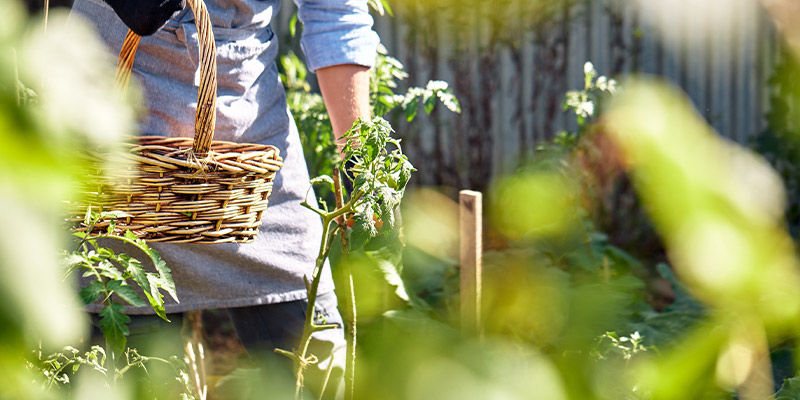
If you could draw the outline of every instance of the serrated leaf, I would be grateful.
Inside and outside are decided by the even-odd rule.
[[[122,272],[118,269],[107,259],[104,258],[99,260],[96,264],[96,268],[98,273],[102,276],[114,280],[120,280],[124,279]]]
[[[67,253],[62,258],[62,264],[67,268],[71,268],[75,266],[84,262],[85,258],[81,255],[73,253]]]
[[[98,281],[92,281],[91,283],[83,287],[79,292],[79,296],[85,305],[88,305],[93,303],[100,299],[103,295],[106,289],[102,282]]]
[[[99,314],[100,318],[98,324],[104,337],[113,351],[118,354],[122,354],[125,348],[129,331],[127,325],[130,321],[130,318],[124,314],[124,307],[118,303],[113,303],[101,310]]]
[[[160,278],[158,281],[160,288],[164,290],[177,302],[179,302],[176,291],[175,285],[171,275],[171,271],[167,266],[165,261],[163,261],[157,251],[148,248],[148,253],[158,273]]]
[[[116,281],[111,281],[106,285],[107,289],[112,291],[116,294],[123,300],[131,305],[135,307],[143,307],[147,305],[143,299],[135,292],[131,286],[125,284],[121,281],[115,280]]]
[[[138,260],[127,257],[126,271],[131,277],[141,288],[151,306],[155,308],[164,304],[160,298],[154,298],[151,293],[153,289],[145,271],[142,265]]]
[[[158,316],[167,321],[169,321],[165,313],[165,309],[163,300],[163,296],[159,290],[162,284],[161,279],[157,274],[148,273],[147,278],[151,289],[149,293],[149,298],[152,298],[151,306]]]

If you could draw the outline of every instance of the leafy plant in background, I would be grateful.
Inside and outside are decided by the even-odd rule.
[[[606,106],[622,89],[616,80],[599,74],[590,61],[584,65],[584,89],[567,92],[563,105],[565,110],[571,110],[576,118],[577,130],[573,132],[563,131],[556,135],[552,145],[544,145],[541,149],[555,154],[556,159],[567,159],[567,168],[580,180],[582,208],[593,225],[612,243],[644,261],[646,268],[640,272],[647,274],[649,279],[659,279],[660,275],[652,267],[663,261],[663,245],[643,209],[626,171],[622,156],[603,128],[596,123],[596,117],[602,114]]]
[[[64,394],[58,388],[67,388],[73,382],[73,377],[83,370],[87,369],[102,376],[110,387],[122,382],[128,372],[135,370],[147,371],[148,367],[155,363],[164,364],[171,368],[177,382],[185,391],[179,395],[181,400],[195,400],[194,389],[185,368],[184,362],[173,356],[169,359],[140,355],[136,349],[128,348],[122,353],[118,354],[116,362],[109,360],[105,349],[98,345],[94,345],[88,350],[83,351],[71,346],[64,347],[60,352],[44,355],[41,349],[36,350],[28,362],[28,368],[41,374],[42,380],[34,379],[50,392]]]
[[[595,350],[595,356],[600,359],[608,358],[611,354],[622,357],[625,360],[630,360],[637,354],[651,350],[648,346],[643,345],[643,337],[636,331],[627,336],[621,336],[614,332],[606,332],[597,339],[597,347]]]
[[[800,127],[800,122],[797,111],[800,106],[800,63],[797,58],[786,46],[781,46],[780,60],[776,65],[768,83],[770,88],[769,109],[766,115],[767,128],[755,137],[751,144],[754,149],[766,158],[782,177],[787,190],[788,198],[786,214],[786,218],[791,234],[797,239],[800,235]]]

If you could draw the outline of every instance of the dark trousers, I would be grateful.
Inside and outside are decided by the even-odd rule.
[[[293,365],[289,359],[274,352],[275,347],[292,352],[298,347],[305,321],[307,300],[226,309],[240,340],[257,369],[236,376],[222,382],[224,393],[223,398],[291,398],[294,388]],[[345,343],[342,319],[337,308],[337,298],[333,292],[318,295],[315,310],[315,321],[319,324],[337,324],[338,328],[314,333],[309,352],[317,357],[318,362],[306,371],[305,387],[314,392],[319,392],[325,384],[325,398],[336,398],[341,389],[345,358]],[[130,315],[128,346],[136,349],[143,355],[167,358],[173,356],[183,358],[183,339],[181,335],[181,328],[184,314],[168,314],[169,323],[154,315]],[[93,336],[98,340],[100,334],[97,325],[97,317],[93,316]],[[263,397],[264,393],[272,393],[267,397]],[[325,383],[329,371],[330,376]]]

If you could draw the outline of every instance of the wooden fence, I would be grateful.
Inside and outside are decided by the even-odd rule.
[[[538,142],[549,139],[558,131],[575,127],[572,118],[561,109],[564,92],[582,87],[584,62],[591,60],[602,75],[617,76],[638,72],[662,76],[685,90],[699,111],[722,135],[742,143],[764,128],[763,114],[766,108],[766,81],[773,67],[776,54],[775,36],[766,15],[754,2],[733,0],[713,14],[658,15],[662,22],[648,20],[642,7],[632,1],[610,0],[499,0],[491,1],[469,0],[396,0],[391,2],[396,16],[376,18],[376,28],[390,54],[400,59],[410,74],[408,85],[422,85],[430,79],[449,81],[462,104],[462,115],[454,115],[441,108],[430,118],[423,118],[411,125],[397,124],[413,163],[423,172],[417,175],[418,183],[452,187],[482,189],[493,177],[513,170],[521,159],[531,154]],[[739,19],[738,23],[709,36],[699,32],[721,15]],[[278,21],[287,21],[295,7],[286,0]],[[668,46],[665,34],[677,39],[676,45]]]

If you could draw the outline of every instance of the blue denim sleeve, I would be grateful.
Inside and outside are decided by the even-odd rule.
[[[303,31],[301,39],[301,46],[306,57],[307,67],[312,71],[325,67],[343,64],[356,64],[370,67],[374,65],[379,38],[376,32],[372,29],[373,19],[369,12],[366,0],[294,0],[298,7],[298,18],[303,24]]]

